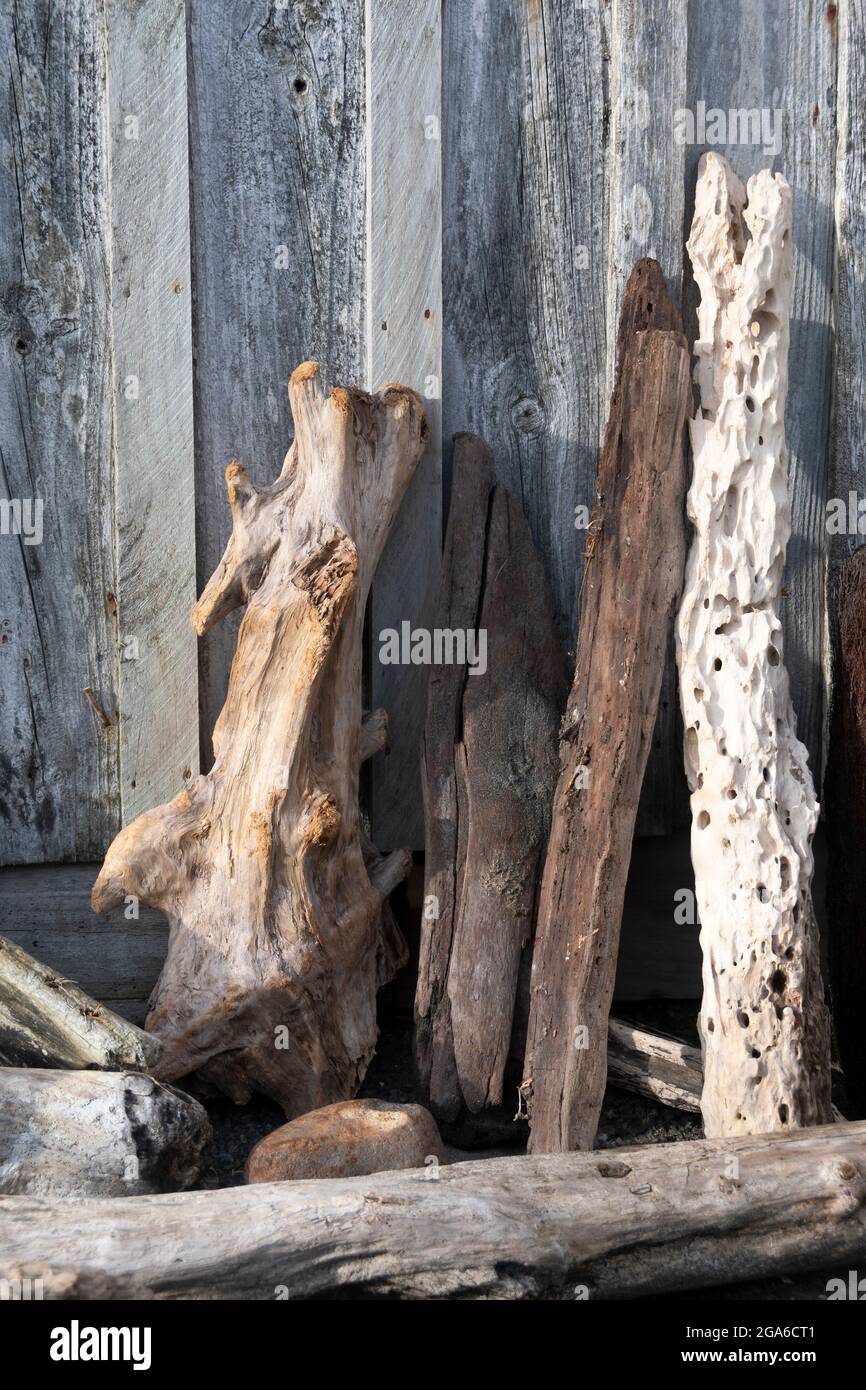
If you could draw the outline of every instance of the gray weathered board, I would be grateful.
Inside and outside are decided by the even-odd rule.
[[[231,529],[223,474],[235,456],[259,486],[275,479],[293,434],[287,392],[290,373],[304,360],[319,360],[330,384],[365,383],[364,328],[366,189],[364,74],[364,17],[362,0],[331,0],[309,4],[268,3],[263,0],[189,0],[189,124],[194,287],[196,534],[199,590],[218,564]],[[223,703],[239,619],[237,613],[210,631],[200,645],[202,762],[210,766],[212,729]]]
[[[42,544],[0,534],[5,603],[0,620],[0,825],[0,863],[77,860],[99,856],[122,822],[173,794],[198,767],[196,646],[187,615],[195,591],[189,241],[184,12],[176,1],[29,0],[3,8],[0,26],[9,74],[0,120],[0,314],[0,449],[5,497],[42,502]]]
[[[852,489],[861,500],[866,496],[866,0],[850,0],[840,8],[838,45],[838,136],[835,176],[835,217],[836,251],[834,286],[835,345],[832,431],[828,494],[847,503]],[[825,552],[828,573],[827,592],[828,613],[832,624],[838,572],[848,556],[865,543],[863,534],[850,532],[829,537]],[[852,519],[846,504],[850,528]]]
[[[585,532],[575,526],[575,506],[592,506],[619,297],[635,258],[657,255],[694,328],[694,293],[684,248],[702,142],[681,146],[673,136],[677,108],[780,111],[778,149],[736,142],[720,146],[742,176],[770,163],[795,187],[796,273],[787,422],[794,514],[786,582],[787,659],[802,733],[819,768],[828,692],[829,596],[838,562],[863,536],[826,537],[825,497],[866,494],[863,159],[866,100],[864,0],[522,0],[408,0],[398,8],[379,0],[141,0],[13,0],[0,19],[8,76],[0,128],[0,481],[7,498],[44,500],[44,542],[32,546],[1,528],[5,604],[0,615],[0,863],[96,860],[122,820],[171,795],[197,766],[197,717],[205,766],[235,639],[231,620],[201,643],[198,661],[185,610],[219,559],[229,531],[222,471],[237,455],[260,483],[273,479],[292,434],[285,382],[299,360],[318,357],[331,379],[376,385],[394,373],[426,395],[445,444],[444,500],[435,443],[398,526],[373,595],[368,695],[390,707],[394,753],[370,773],[372,826],[382,843],[422,843],[415,757],[424,704],[424,670],[377,666],[377,629],[427,614],[439,548],[451,433],[470,428],[488,439],[502,477],[519,497],[549,572],[563,643],[572,650]],[[638,829],[661,834],[685,821],[673,668],[668,667]]]
[[[123,822],[174,796],[199,769],[196,639],[188,617],[196,598],[189,213],[189,173],[187,153],[186,39],[183,7],[171,0],[107,0],[109,119],[111,161],[112,337],[115,380],[114,402],[116,594],[121,800]]]
[[[438,0],[367,0],[368,299],[367,304],[367,368],[369,384],[374,391],[390,380],[408,383],[424,397],[430,431],[426,448],[383,553],[370,603],[370,704],[389,711],[389,756],[372,760],[369,771],[373,840],[381,850],[424,845],[419,752],[426,704],[427,669],[421,666],[383,665],[379,659],[381,632],[432,627],[435,618],[442,541],[441,408],[442,379],[441,6]]]

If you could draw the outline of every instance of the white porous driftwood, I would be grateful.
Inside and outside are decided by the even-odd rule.
[[[811,841],[819,812],[804,746],[798,741],[782,647],[779,601],[791,522],[784,429],[793,255],[790,188],[781,176],[762,171],[749,180],[748,195],[724,158],[709,153],[701,159],[689,251],[701,296],[696,374],[701,408],[690,423],[695,469],[687,506],[695,531],[676,630],[692,817],[692,855],[702,928],[703,998],[700,1023],[704,1055],[703,1119],[708,1137],[761,1133],[830,1121],[829,1034],[810,887],[813,865]]]
[[[43,1279],[45,1298],[307,1299],[324,1296],[433,1299],[629,1298],[834,1266],[855,1267],[866,1258],[866,1122],[781,1135],[659,1144],[613,1150],[491,1159],[356,1177],[257,1184],[248,1187],[115,1201],[56,1202],[0,1197],[0,1278],[7,1269]]]
[[[240,1103],[258,1089],[282,1104],[289,1118],[356,1093],[376,1041],[376,991],[403,961],[405,948],[383,899],[406,873],[411,858],[400,850],[383,860],[359,833],[358,762],[384,742],[385,724],[379,711],[362,736],[361,682],[364,611],[373,573],[394,516],[423,449],[427,426],[420,399],[408,388],[390,385],[376,396],[337,387],[326,395],[315,362],[296,369],[288,386],[296,434],[276,483],[257,491],[236,461],[226,471],[234,527],[225,554],[192,613],[200,635],[239,605],[246,604],[224,708],[214,731],[215,766],[172,801],[139,817],[114,839],[92,893],[95,911],[106,911],[131,894],[167,913],[170,929],[168,956],[151,1001],[147,1025],[166,1045],[157,1074],[168,1081],[196,1071]]]

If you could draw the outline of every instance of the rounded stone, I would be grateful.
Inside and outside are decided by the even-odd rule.
[[[442,1162],[446,1158],[435,1120],[427,1110],[416,1104],[401,1104],[371,1099],[338,1102],[296,1118],[260,1140],[250,1154],[245,1168],[248,1183],[357,1176],[382,1171],[424,1167],[428,1160]]]

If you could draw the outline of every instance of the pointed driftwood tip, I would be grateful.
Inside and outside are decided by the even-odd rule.
[[[318,375],[320,368],[319,363],[314,361],[306,361],[298,366],[291,375],[289,383],[290,386],[299,384]]]

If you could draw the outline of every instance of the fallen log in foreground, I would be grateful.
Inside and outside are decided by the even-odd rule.
[[[0,1278],[10,1270],[43,1279],[45,1298],[301,1299],[317,1296],[512,1299],[623,1298],[715,1285],[866,1260],[866,1122],[770,1136],[652,1145],[628,1149],[496,1159],[356,1178],[279,1184],[113,1201],[61,1202],[10,1197],[0,1199]]]
[[[163,1049],[160,1040],[111,1012],[81,990],[74,982],[60,977],[57,972],[34,958],[16,944],[0,936],[0,1064],[13,1066],[52,1067],[76,1069],[151,1070],[157,1066]]]

